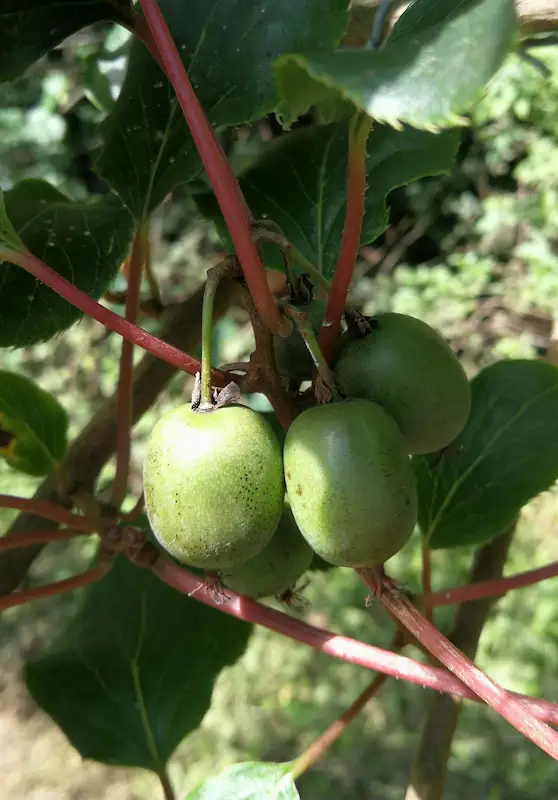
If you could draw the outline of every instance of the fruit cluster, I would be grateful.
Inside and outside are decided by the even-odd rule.
[[[342,399],[311,407],[297,416],[287,431],[283,452],[271,427],[261,414],[241,405],[230,405],[204,413],[187,404],[171,411],[156,424],[148,442],[144,468],[145,504],[153,531],[163,547],[179,561],[209,571],[218,571],[223,586],[253,598],[289,592],[315,559],[338,567],[378,567],[399,551],[411,536],[417,520],[417,497],[410,454],[429,453],[447,447],[463,429],[470,411],[470,387],[462,366],[445,341],[427,324],[408,316],[387,312],[370,321],[368,332],[347,331],[340,338],[333,369]],[[295,380],[303,380],[305,372],[295,365]]]

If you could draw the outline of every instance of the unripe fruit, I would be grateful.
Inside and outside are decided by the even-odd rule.
[[[276,363],[279,374],[300,383],[312,378],[314,366],[311,356],[302,337],[294,327],[292,333],[287,337],[274,336],[274,344]],[[315,299],[307,306],[299,308],[307,315],[316,336],[319,332],[325,311],[325,302],[319,299]]]
[[[422,321],[409,316],[393,313],[377,315],[374,329],[363,338],[353,338],[345,333],[345,346],[340,339],[339,356],[335,365],[335,373],[341,389],[347,396],[367,399],[380,405],[394,418],[404,436],[408,451],[415,454],[433,452],[449,445],[463,429],[470,413],[471,396],[470,385],[462,366],[449,346],[436,331]]]
[[[312,548],[321,558],[334,565],[353,567],[373,567],[383,563],[401,549],[413,532],[417,516],[417,498],[413,471],[402,436],[396,424],[381,407],[366,400],[353,399],[308,409],[295,419],[287,433],[284,450],[284,464],[288,496],[297,525]]]
[[[278,528],[268,545],[253,558],[237,567],[222,571],[220,575],[223,585],[233,591],[255,598],[279,594],[293,587],[310,565],[314,555],[312,550],[298,530],[289,506],[285,503],[285,508]]]
[[[181,561],[203,569],[224,569],[241,563],[253,557],[266,546],[277,529],[283,509],[284,490],[281,449],[272,429],[260,414],[243,406],[226,406],[210,413],[195,412],[188,404],[171,411],[157,422],[148,440],[144,464],[144,489],[146,509],[153,532],[163,547],[173,556]]]

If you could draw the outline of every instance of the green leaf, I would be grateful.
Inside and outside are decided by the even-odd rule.
[[[85,66],[82,79],[84,93],[87,98],[98,110],[107,114],[113,109],[115,102],[111,92],[111,86],[110,81],[106,73],[101,70],[99,57],[96,53],[88,56],[85,60]]]
[[[186,14],[182,0],[160,0],[160,5],[193,86],[212,124],[218,129],[258,118],[275,108],[276,99],[271,65],[276,57],[286,52],[328,49],[338,42],[347,23],[348,0],[275,0],[211,2],[207,0],[189,0]],[[198,157],[172,88],[143,44],[137,41],[133,46],[126,79],[114,110],[102,125],[104,144],[95,168],[119,194],[137,219],[142,218],[161,202],[172,188],[193,178],[201,168]]]
[[[25,247],[19,236],[15,230],[7,214],[3,192],[0,188],[0,247],[4,247],[21,253],[25,252]]]
[[[255,219],[270,218],[280,226],[288,239],[318,268],[329,278],[333,272],[343,231],[346,197],[346,170],[348,147],[348,125],[345,121],[304,129],[279,138],[264,153],[262,157],[241,176],[240,184]],[[438,135],[409,128],[399,132],[387,126],[375,126],[368,139],[366,166],[368,190],[366,195],[361,244],[370,243],[388,227],[388,215],[385,198],[390,191],[415,179],[448,171],[452,165],[459,139],[458,131],[448,131]],[[208,193],[195,198],[202,213],[215,221],[228,247],[232,246],[214,196]],[[268,248],[266,252],[266,267],[283,268],[282,259]]]
[[[43,180],[23,180],[4,195],[8,215],[14,229],[32,253],[88,295],[97,299],[103,294],[127,254],[133,233],[133,219],[116,197],[103,198],[91,203],[76,203]],[[0,347],[11,346],[20,347],[46,340],[68,327],[81,317],[80,311],[18,266],[0,262]]]
[[[558,478],[558,368],[550,364],[536,361],[511,360],[496,363],[479,373],[472,382],[472,410],[465,429],[446,452],[414,458],[419,490],[419,523],[432,548],[444,548],[485,542],[500,534],[514,519],[522,507],[541,492],[547,490]]]
[[[513,42],[517,24],[513,0],[462,0],[458,3],[445,1],[417,0],[404,15],[384,47],[377,51],[362,49],[348,49],[318,54],[288,54],[278,59],[275,65],[275,73],[280,100],[278,114],[287,126],[316,102],[333,104],[332,96],[339,96],[375,119],[399,127],[402,123],[431,130],[465,121],[458,116],[479,97],[484,86],[499,67]]]
[[[226,768],[218,775],[207,780],[200,786],[188,794],[185,800],[296,800],[300,797],[290,774],[291,764],[280,764],[253,762],[246,762],[233,765]]]
[[[81,0],[58,0],[54,3],[50,0],[0,0],[0,40],[2,44],[0,51],[0,82],[12,80],[23,73],[27,68],[69,36],[87,26],[102,20],[118,22],[129,22],[131,15],[131,3],[127,0],[90,0],[86,3]]]
[[[48,474],[61,462],[66,454],[68,418],[66,412],[57,400],[26,377],[13,373],[0,371],[0,454],[12,468],[37,476]]]
[[[223,668],[234,663],[244,652],[251,630],[249,626],[183,595],[164,584],[147,569],[140,569],[119,556],[109,573],[86,591],[81,611],[60,637],[48,646],[46,653],[26,665],[23,675],[33,699],[51,716],[81,755],[107,764],[140,767],[160,772],[180,741],[200,724],[210,704],[214,683]]]

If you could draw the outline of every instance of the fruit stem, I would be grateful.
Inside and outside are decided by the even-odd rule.
[[[13,509],[45,518],[73,528],[77,531],[93,533],[102,526],[102,521],[87,517],[73,514],[65,508],[56,505],[47,501],[23,498],[10,495],[0,494],[0,508],[8,508]]]
[[[92,299],[51,268],[30,253],[20,253],[14,250],[0,249],[0,261],[7,261],[23,268],[73,305],[108,328],[159,358],[191,375],[195,375],[200,369],[201,362],[149,333],[142,328],[124,319]],[[227,382],[227,377],[215,369],[212,382],[223,387]]]
[[[389,676],[384,673],[377,673],[372,681],[343,714],[334,722],[296,759],[290,772],[294,781],[315,763],[323,757],[331,745],[340,737],[351,722],[355,719],[365,706],[379,691]]]
[[[335,384],[335,379],[323,354],[310,322],[305,313],[289,304],[286,308],[286,313],[290,316],[303,339],[315,365],[319,376],[329,395],[326,401],[330,399],[339,400],[340,396]]]
[[[217,265],[208,270],[205,284],[202,311],[202,321],[201,338],[202,348],[201,371],[201,396],[200,411],[213,409],[211,358],[212,354],[212,333],[215,297],[220,281],[229,273],[234,262],[231,258],[227,258]]]
[[[28,531],[20,533],[6,535],[0,538],[0,552],[18,548],[32,546],[38,544],[46,544],[59,541],[68,540],[80,535],[89,535],[91,531],[60,530],[56,529],[55,530],[33,531]]]
[[[154,574],[163,582],[195,600],[245,622],[261,625],[270,630],[307,645],[325,654],[343,661],[381,672],[396,678],[437,691],[480,702],[477,693],[469,688],[458,678],[442,668],[427,665],[396,653],[318,628],[284,613],[241,596],[227,589],[225,596],[216,596],[215,592],[201,581],[199,577],[161,555],[151,567]],[[510,696],[515,698],[521,703],[521,707],[535,716],[552,724],[558,724],[558,704],[510,692]]]
[[[366,146],[372,122],[366,114],[357,114],[349,122],[349,142],[347,180],[347,195],[345,219],[339,254],[332,281],[331,288],[319,338],[320,345],[329,364],[332,360],[335,342],[340,328],[340,322],[349,289],[360,244],[366,187]]]
[[[492,680],[433,626],[399,590],[390,588],[388,581],[379,595],[379,600],[387,611],[391,614],[441,663],[457,676],[489,706],[526,737],[554,759],[558,761],[558,732],[529,713],[523,704]],[[358,569],[357,572],[363,581],[372,591],[376,593],[376,584],[367,569]]]
[[[97,581],[106,575],[111,566],[112,562],[108,561],[105,561],[92,568],[71,578],[62,580],[57,582],[26,590],[18,591],[8,595],[0,596],[0,611],[22,605],[37,599],[42,599],[83,587]]]
[[[265,242],[276,245],[283,253],[285,257],[289,257],[298,264],[305,273],[318,285],[329,292],[331,287],[330,283],[321,272],[310,261],[307,257],[286,238],[281,229],[276,223],[270,220],[256,222],[253,226],[254,236],[257,242]]]
[[[500,597],[509,591],[535,584],[547,579],[558,576],[558,560],[542,567],[522,572],[515,575],[470,584],[458,587],[445,589],[435,592],[424,593],[416,598],[427,608],[433,608],[445,605],[469,602],[490,597]]]
[[[127,495],[130,459],[132,418],[133,412],[132,399],[134,344],[126,339],[122,339],[118,381],[116,397],[116,470],[112,488],[110,504],[117,510]],[[135,324],[138,312],[142,277],[149,250],[149,221],[145,221],[138,228],[135,234],[129,264],[125,311],[125,320]]]
[[[237,180],[207,117],[190,82],[173,39],[156,0],[139,0],[166,74],[173,87],[228,229],[249,289],[263,323],[275,334],[288,333],[288,328],[276,305],[266,279],[265,272],[252,237],[250,228],[252,217]]]

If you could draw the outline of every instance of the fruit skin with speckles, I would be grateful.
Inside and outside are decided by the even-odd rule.
[[[172,556],[185,563],[208,570],[220,570],[240,564],[253,557],[269,543],[279,524],[283,510],[284,494],[281,448],[270,426],[260,414],[244,406],[230,405],[208,413],[195,412],[189,404],[170,411],[157,422],[147,442],[143,474],[146,509],[153,532],[160,543]]]
[[[314,367],[313,361],[302,337],[295,327],[288,337],[274,336],[274,348],[277,369],[280,375],[300,383],[311,379]],[[326,306],[325,301],[316,299],[306,306],[301,306],[300,310],[306,314],[311,323],[315,334],[318,336]]]
[[[471,400],[470,384],[461,364],[447,343],[436,331],[421,320],[402,314],[384,313],[374,318],[372,331],[362,338],[345,333],[339,343],[335,372],[340,388],[347,396],[367,399],[380,405],[394,418],[404,436],[409,452],[415,454],[430,453],[446,447],[457,437],[465,425],[470,412]]]
[[[382,564],[400,550],[411,536],[417,519],[417,496],[413,471],[403,438],[396,424],[380,406],[364,399],[352,399],[309,408],[295,419],[287,433],[284,449],[284,465],[288,497],[298,527],[313,550],[323,559],[331,564],[349,567],[372,567]]]
[[[223,586],[241,594],[256,598],[280,594],[292,588],[309,567],[315,554],[299,531],[287,502],[279,526],[268,545],[253,558],[243,564],[221,572],[220,576]]]

